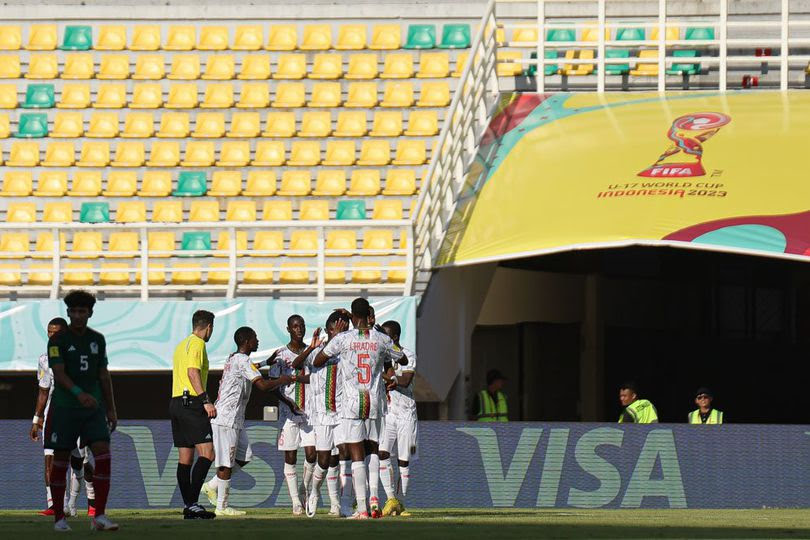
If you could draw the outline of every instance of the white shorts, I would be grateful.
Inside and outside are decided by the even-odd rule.
[[[250,442],[244,429],[236,429],[231,427],[211,424],[215,454],[215,466],[233,468],[235,461],[249,462],[252,457],[252,451]]]
[[[382,418],[361,420],[363,419],[349,419],[345,418],[341,420],[344,433],[344,443],[356,443],[368,440],[376,442],[380,441],[380,434],[383,433],[384,423]]]
[[[77,442],[77,447],[71,450],[71,457],[76,458],[82,458],[85,464],[89,462],[89,456],[91,453],[86,446],[83,448],[79,447]],[[43,452],[45,456],[54,456],[54,450],[47,448],[43,448]],[[43,438],[43,446],[44,444],[44,436]],[[44,428],[43,431],[44,434]]]
[[[322,425],[314,426],[315,438],[316,442],[315,446],[317,451],[325,451],[336,450],[337,444],[344,444],[343,428],[341,422],[336,425]]]
[[[404,461],[410,461],[412,457],[416,456],[417,448],[418,423],[416,418],[404,418],[392,415],[387,415],[386,420],[385,434],[380,444],[379,449],[390,454],[396,445],[396,454],[399,460]]]
[[[300,447],[316,446],[316,441],[314,428],[310,425],[306,423],[297,423],[289,419],[285,419],[281,429],[279,430],[278,441],[278,451],[291,451],[296,450]]]

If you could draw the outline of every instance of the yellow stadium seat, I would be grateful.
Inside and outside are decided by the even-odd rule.
[[[71,223],[73,220],[73,214],[71,202],[51,202],[44,205],[42,222],[66,223]]]
[[[176,108],[180,109],[189,108],[196,108],[198,105],[198,95],[196,83],[177,83],[170,86],[168,98],[165,105],[166,108]],[[206,87],[206,96],[208,91]]]
[[[86,141],[82,146],[79,161],[76,162],[76,165],[82,167],[106,167],[110,162],[109,142],[96,142]]]
[[[285,150],[284,143],[280,141],[259,141],[256,145],[255,155],[252,164],[254,166],[281,166],[285,161]]]
[[[291,112],[272,112],[267,115],[266,130],[262,135],[265,137],[286,138],[292,137],[296,131],[295,114]]]
[[[320,143],[312,141],[293,141],[291,148],[290,157],[286,164],[290,166],[312,166],[317,165],[320,161]],[[284,182],[282,178],[282,191],[284,191]]]
[[[234,138],[240,138],[245,137],[254,138],[259,136],[261,132],[260,117],[259,112],[238,112],[233,114],[231,118],[230,129],[227,134],[227,137]]]
[[[495,33],[495,40],[497,45],[500,46],[505,45],[506,41],[505,34],[505,29],[500,27],[497,27]]]
[[[317,174],[315,190],[311,193],[316,196],[342,196],[346,191],[346,175],[344,170],[328,170],[320,169]]]
[[[184,167],[208,167],[213,165],[215,161],[215,150],[214,143],[209,141],[187,141],[185,148],[184,160],[180,164]]]
[[[149,257],[162,258],[170,257],[172,255],[168,252],[174,251],[175,247],[175,233],[162,231],[158,232],[153,232],[149,231],[147,235],[147,246]],[[156,221],[153,217],[153,221]]]
[[[190,131],[189,122],[189,113],[164,113],[161,118],[160,128],[156,135],[158,138],[184,138],[188,136]]]
[[[412,169],[388,169],[386,176],[385,188],[382,192],[383,195],[389,195],[408,196],[412,195],[416,192],[415,177],[415,171]]]
[[[157,54],[153,55],[149,54],[137,55],[135,70],[131,78],[138,80],[159,80],[163,78],[165,74],[165,64],[163,55]]]
[[[52,265],[50,264],[34,264],[29,266],[29,271],[27,281],[27,285],[35,285],[42,286],[46,285],[50,286],[53,280]]]
[[[378,166],[387,165],[390,161],[390,143],[386,140],[364,140],[361,146],[360,155],[357,161],[357,165],[366,166]]]
[[[438,132],[438,118],[436,110],[414,110],[409,113],[408,126],[404,133],[408,136],[435,136]]]
[[[351,281],[354,283],[379,283],[382,278],[382,273],[380,269],[381,263],[368,261],[356,262],[351,271]]]
[[[352,166],[355,162],[355,153],[356,155],[355,142],[352,140],[343,140],[333,141],[331,140],[327,142],[325,157],[322,164],[329,166]]]
[[[94,265],[88,263],[67,263],[61,280],[63,285],[71,286],[86,286],[95,284],[92,270]]]
[[[55,113],[53,128],[48,135],[53,138],[72,138],[81,137],[83,133],[83,124],[82,113],[78,112],[60,112]]]
[[[251,200],[249,201],[244,200],[242,201],[229,201],[226,212],[226,220],[229,221],[252,222],[256,221],[256,202]]]
[[[235,61],[233,55],[213,55],[208,57],[205,73],[202,75],[202,79],[207,80],[229,80],[234,78],[235,74]]]
[[[223,136],[225,132],[225,118],[223,113],[198,113],[196,118],[195,127],[192,137],[197,138],[218,138]]]
[[[226,50],[228,47],[228,26],[202,26],[197,48],[200,50],[211,50],[215,51]]]
[[[392,163],[395,165],[421,165],[427,162],[425,140],[416,140],[400,139],[397,143],[396,156]]]
[[[161,107],[163,103],[163,95],[161,85],[157,83],[141,83],[133,85],[133,97],[130,106],[132,108],[152,109]]]
[[[386,281],[389,283],[405,283],[407,279],[407,272],[405,268],[406,264],[405,261],[393,261],[389,263],[387,273],[387,277]]]
[[[372,219],[379,220],[399,220],[403,219],[403,206],[401,200],[395,200],[379,199],[375,202],[372,217]]]
[[[337,41],[335,45],[335,49],[342,50],[361,50],[366,48],[366,26],[362,24],[344,24],[339,28]]]
[[[22,43],[22,31],[21,26],[0,26],[0,50],[20,50]]]
[[[399,108],[412,106],[414,101],[413,94],[413,86],[411,82],[388,82],[385,87],[384,96],[380,104],[383,107],[397,107]]]
[[[66,84],[62,87],[61,100],[55,105],[59,108],[70,109],[81,109],[89,107],[91,102],[90,95],[90,86],[87,84]]]
[[[197,80],[200,76],[200,58],[198,54],[186,54],[182,55],[174,55],[171,66],[171,71],[166,78],[173,80]]]
[[[392,53],[387,55],[386,54],[383,72],[379,77],[386,79],[405,79],[413,77],[414,72],[413,63],[413,58],[411,53]]]
[[[281,183],[280,188],[277,193],[280,196],[304,196],[309,195],[311,188],[311,178],[309,170],[287,170],[282,173]]]
[[[309,111],[303,114],[301,125],[298,135],[301,137],[328,137],[332,130],[331,116],[331,112],[319,111],[315,112]]]
[[[594,64],[564,64],[560,72],[562,75],[571,76],[584,76],[593,73],[595,68]],[[585,60],[594,58],[595,51],[587,49],[578,51],[570,50],[566,51],[565,56],[565,60],[576,59]]]
[[[126,285],[130,284],[131,272],[127,271],[130,265],[126,263],[101,263],[101,271],[99,275],[99,285],[106,285],[110,286],[121,285]]]
[[[456,58],[455,66],[455,70],[450,75],[457,78],[462,76],[469,54],[470,53],[466,52],[460,52]]]
[[[667,26],[665,29],[665,41],[675,41],[679,39],[679,28],[677,27]],[[658,26],[654,26],[651,31],[650,36],[650,41],[658,41],[660,35]],[[597,33],[598,36],[598,30]]]
[[[301,79],[306,76],[307,66],[306,55],[302,54],[280,54],[278,61],[278,66],[276,71],[272,76],[273,79]]]
[[[294,230],[290,236],[290,242],[288,254],[289,256],[300,257],[314,256],[316,254],[318,245],[317,232],[309,230]]]
[[[325,255],[330,256],[351,256],[356,252],[357,242],[355,230],[337,230],[327,232],[325,247]]]
[[[247,254],[250,256],[266,257],[273,256],[277,256],[281,255],[284,247],[283,233],[280,231],[257,231],[253,239],[252,250]],[[277,253],[259,253],[262,251],[274,251]],[[291,219],[291,217],[283,219]]]
[[[189,214],[189,221],[194,222],[218,222],[220,213],[218,201],[204,201],[196,200],[191,203]]]
[[[342,99],[342,92],[339,82],[322,82],[318,83],[314,83],[310,102],[308,104],[309,107],[330,108],[339,107]]]
[[[86,231],[79,231],[73,233],[71,249],[67,256],[71,258],[88,259],[94,259],[99,257],[103,247],[102,235],[100,232]]]
[[[276,108],[294,108],[304,106],[305,100],[305,88],[303,83],[279,83],[276,89],[276,98],[271,105]]]
[[[95,74],[95,68],[92,53],[72,53],[65,56],[64,69],[61,76],[64,79],[92,79]]]
[[[240,72],[237,78],[241,80],[265,80],[271,77],[271,71],[270,56],[265,54],[252,54],[250,55],[245,55],[242,60]]]
[[[126,49],[126,27],[122,25],[102,25],[99,29],[99,36],[93,48],[96,50],[113,51],[120,51]]]
[[[229,108],[233,106],[234,102],[233,83],[209,83],[206,88],[203,102],[199,106],[203,108]]]
[[[255,51],[261,49],[264,41],[264,37],[263,27],[260,25],[240,25],[236,27],[234,40],[231,49],[236,50],[250,50]]]
[[[227,141],[222,143],[220,151],[220,158],[215,164],[220,167],[246,167],[251,160],[250,142],[246,141]]]
[[[117,113],[96,112],[90,117],[89,126],[86,136],[93,138],[114,138],[118,136],[119,130],[119,121]]]
[[[158,201],[153,204],[151,217],[153,222],[179,223],[183,221],[183,209],[181,201]]]
[[[377,84],[373,82],[354,82],[349,84],[348,95],[344,107],[370,108],[375,107],[378,102],[378,97]]]
[[[154,51],[159,49],[161,44],[161,34],[160,27],[156,25],[137,25],[134,29],[132,40],[129,49],[135,51]]]
[[[186,51],[194,49],[196,41],[196,30],[194,26],[186,25],[169,26],[166,42],[162,45],[164,50]]]
[[[362,80],[375,79],[378,74],[378,61],[376,53],[364,53],[362,54],[354,54],[350,56],[348,69],[345,78],[349,79]]]
[[[28,69],[25,75],[25,79],[55,79],[58,75],[58,61],[55,53],[48,53],[44,54],[32,54],[29,60]]]
[[[0,255],[0,259],[17,259],[22,258],[29,252],[30,244],[30,239],[27,232],[17,233],[12,233],[11,232],[0,235],[0,252],[6,253],[8,254]]]
[[[8,114],[0,114],[0,138],[8,138],[10,135],[10,120]],[[2,162],[1,155],[0,157],[0,162]],[[55,135],[49,134],[50,137]]]
[[[65,195],[67,191],[67,173],[64,171],[42,171],[39,175],[37,189],[33,192],[34,196],[47,197],[61,197]]]
[[[304,32],[300,49],[303,50],[327,50],[331,48],[331,27],[328,25],[306,25],[304,28]]]
[[[448,76],[450,72],[449,63],[449,54],[445,52],[430,53],[424,52],[420,55],[419,70],[416,75],[417,78],[444,78]]]
[[[365,135],[367,131],[366,111],[340,111],[338,115],[336,128],[333,135],[339,137],[361,137]]]
[[[297,49],[297,31],[295,25],[272,25],[269,30],[268,43],[265,49],[273,51],[288,51]]]
[[[399,49],[401,45],[401,27],[397,24],[381,24],[373,26],[371,42],[368,48],[375,50],[392,50]]]
[[[343,62],[341,54],[327,53],[315,54],[313,61],[313,67],[308,76],[312,79],[338,79],[342,77],[343,73]]]
[[[180,149],[179,142],[175,141],[157,141],[152,143],[150,151],[150,158],[146,164],[151,167],[176,167],[180,160]]]
[[[17,87],[13,84],[9,84],[5,85],[0,85],[0,109],[13,109],[17,107],[18,103]]]
[[[142,201],[126,201],[118,203],[116,210],[116,214],[115,221],[119,223],[125,223],[146,222],[146,212],[145,203]]]
[[[6,210],[6,222],[11,223],[32,223],[36,221],[36,205],[32,202],[16,202],[14,203],[9,203]]]
[[[201,268],[198,264],[188,263],[173,263],[170,281],[171,285],[199,285],[202,281],[202,275]]]
[[[580,40],[590,42],[598,42],[599,38],[598,26],[588,26],[582,30],[582,32]],[[605,40],[610,40],[610,30],[607,28],[605,28]]]
[[[16,53],[11,55],[4,55],[0,56],[0,78],[5,79],[16,79],[21,77],[21,68],[20,57]]]
[[[310,281],[310,272],[305,264],[284,263],[280,265],[279,282],[281,284],[308,284]]]
[[[75,153],[73,143],[69,142],[50,142],[47,147],[42,165],[48,167],[69,167],[74,165],[75,159]]]
[[[148,138],[154,135],[154,120],[151,113],[129,113],[126,117],[124,130],[121,134],[121,137],[128,138]]]
[[[4,173],[2,189],[0,192],[0,196],[9,197],[25,197],[31,195],[33,182],[32,179],[32,173],[29,171],[8,171]]]
[[[450,94],[448,82],[423,82],[421,88],[420,97],[416,104],[418,107],[446,107],[450,102]]]
[[[262,220],[267,221],[288,221],[292,220],[292,205],[291,201],[275,200],[270,200],[264,202],[262,214]]]
[[[226,231],[221,231],[217,237],[217,244],[216,249],[213,254],[216,257],[229,257],[230,241],[230,234]],[[247,240],[247,232],[243,231],[236,231],[236,256],[241,258],[245,254],[240,252],[246,252],[248,243]]]
[[[101,62],[99,70],[96,76],[98,79],[109,80],[119,80],[128,79],[130,75],[129,64],[129,60],[127,55],[102,55]]]
[[[10,155],[6,165],[14,167],[33,167],[38,165],[40,156],[38,143],[31,141],[14,141],[11,146]]]
[[[143,142],[128,141],[122,142],[117,143],[115,157],[111,163],[112,167],[138,167],[143,166],[145,159],[145,151]]]
[[[264,263],[259,264],[247,264],[243,272],[242,284],[265,285],[273,283],[273,273],[271,265]]]
[[[161,285],[166,283],[166,275],[163,264],[149,262],[149,269],[147,275],[147,282],[151,285]],[[135,277],[135,283],[141,284],[141,272],[137,271]]]
[[[110,171],[107,176],[107,189],[101,193],[106,197],[130,197],[134,196],[137,190],[137,177],[135,171]],[[81,174],[93,174],[90,170]]]
[[[350,185],[347,196],[377,196],[380,192],[380,174],[379,170],[356,169],[352,171]]]
[[[166,197],[171,193],[172,185],[171,174],[167,171],[146,171],[143,176],[141,189],[138,193],[139,196],[154,197]]]
[[[67,192],[68,196],[85,197],[98,197],[102,192],[102,178],[101,171],[78,171],[73,174],[71,190]]]
[[[637,63],[635,69],[630,71],[630,75],[637,76],[658,77],[658,65],[657,61],[658,57],[658,50],[643,50],[639,52],[638,60],[647,60],[647,62],[641,62]]]
[[[375,137],[399,137],[402,133],[402,114],[398,111],[376,111],[374,117],[372,130],[368,135]]]
[[[531,45],[536,46],[538,41],[538,32],[537,28],[521,27],[523,28],[514,28],[512,35],[512,44],[527,45]]]
[[[239,108],[266,108],[270,102],[269,91],[269,85],[265,83],[244,83],[241,89],[239,102],[235,105]]]
[[[0,265],[0,285],[8,287],[15,287],[21,285],[22,282],[20,269],[19,265],[9,264]],[[29,281],[29,285],[34,283]]]
[[[243,191],[243,195],[249,197],[265,197],[274,195],[276,191],[276,175],[274,171],[260,170],[250,170],[248,173],[245,190]]]
[[[52,50],[56,49],[58,40],[56,24],[34,24],[29,27],[29,38],[26,47],[27,50]]]
[[[126,104],[127,93],[125,84],[120,83],[100,84],[97,92],[96,99],[93,105],[96,108],[123,108]],[[137,86],[133,92],[133,102],[132,107],[136,107],[135,103],[138,98],[138,91]],[[159,90],[159,85],[155,85],[157,86]]]
[[[238,196],[241,191],[241,173],[238,171],[215,171],[212,176],[212,186],[206,195],[217,197],[229,197]]]

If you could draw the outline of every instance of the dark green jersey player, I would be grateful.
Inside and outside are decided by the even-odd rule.
[[[87,321],[92,316],[96,298],[86,291],[73,291],[64,298],[70,323],[66,329],[50,338],[48,344],[48,360],[54,376],[54,392],[48,414],[47,428],[44,434],[45,447],[54,449],[51,477],[55,530],[62,531],[70,530],[64,515],[64,497],[69,456],[79,439],[93,451],[96,465],[94,479],[96,496],[95,501],[96,514],[91,525],[94,530],[117,530],[119,526],[108,519],[105,512],[110,483],[111,460],[110,451],[110,431],[115,429],[117,417],[110,375],[107,367],[106,344],[103,335],[87,327]]]

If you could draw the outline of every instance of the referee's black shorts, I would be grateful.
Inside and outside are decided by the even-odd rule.
[[[180,448],[192,448],[198,444],[213,442],[212,431],[209,419],[203,405],[201,397],[190,397],[188,406],[184,406],[182,397],[172,397],[169,407],[174,446]]]

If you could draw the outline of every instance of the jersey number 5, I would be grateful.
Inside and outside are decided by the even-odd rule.
[[[80,371],[87,371],[89,367],[88,360],[87,361],[88,357],[87,355],[80,355]]]
[[[360,370],[358,373],[358,382],[361,384],[368,384],[371,379],[371,366],[369,362],[370,355],[366,354],[357,354],[357,365]]]

